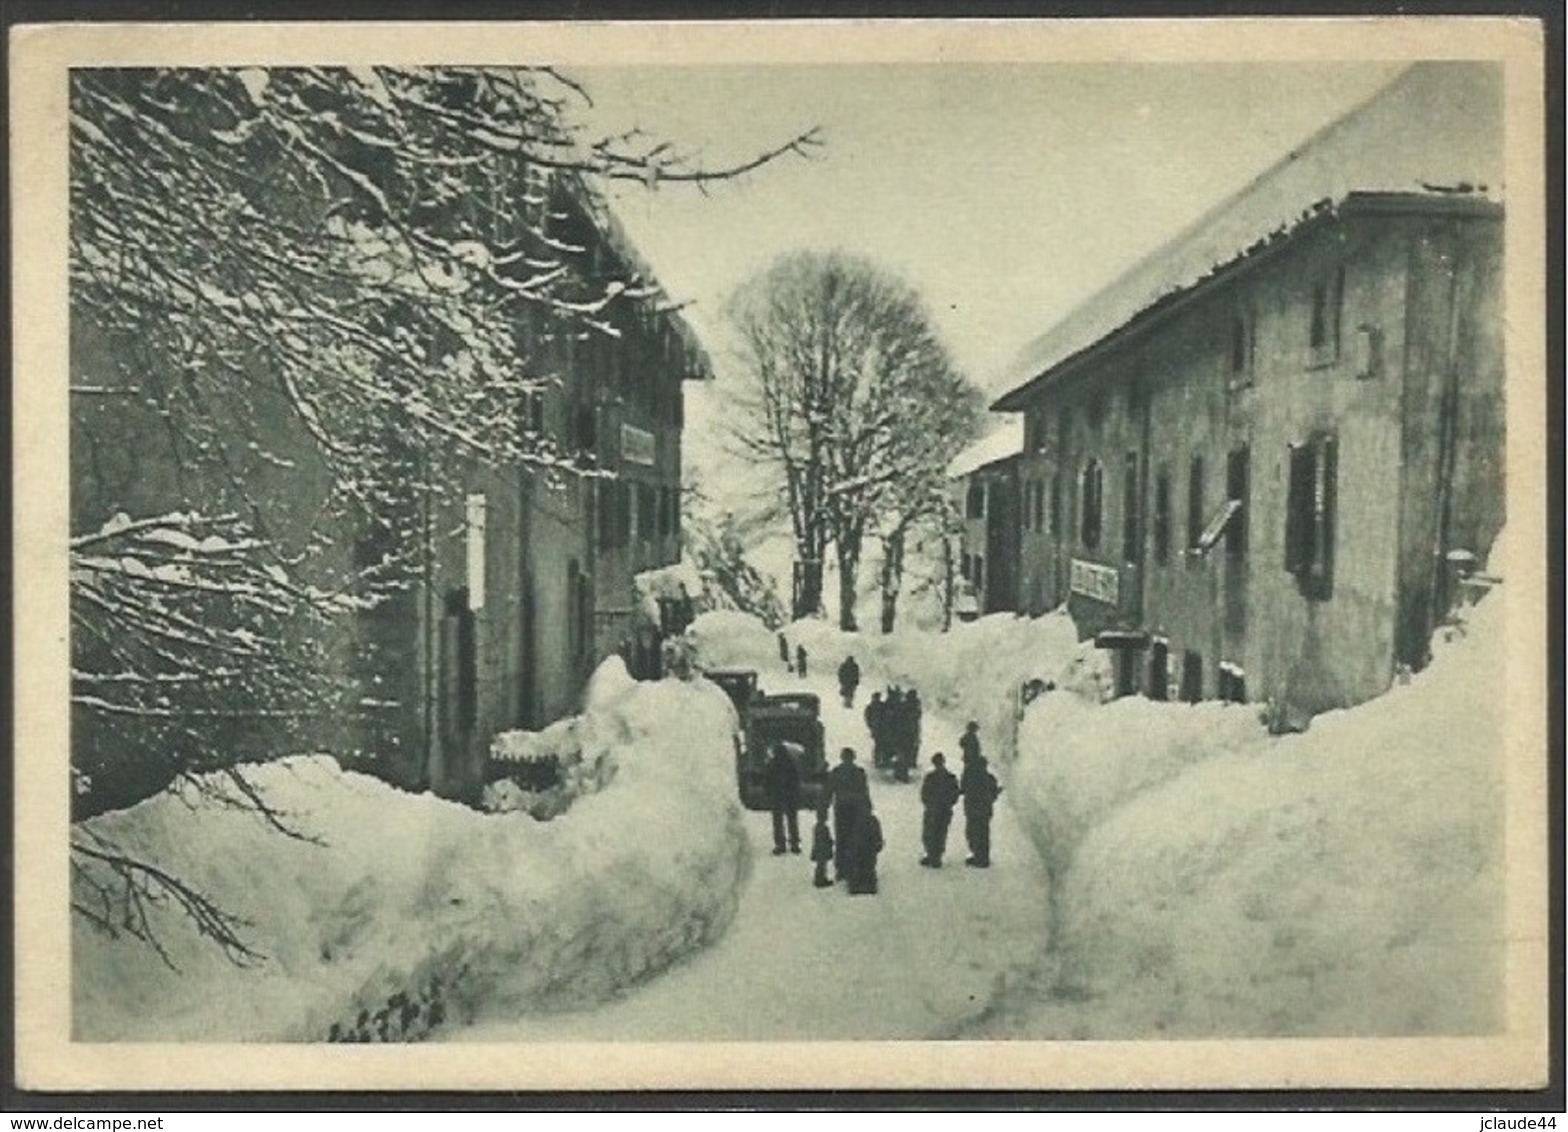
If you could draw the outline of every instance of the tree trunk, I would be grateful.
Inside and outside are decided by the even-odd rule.
[[[943,631],[947,632],[951,629],[954,601],[954,577],[952,549],[950,536],[944,531],[942,538],[943,566]]]
[[[855,632],[858,628],[855,614],[856,596],[856,588],[859,560],[859,546],[846,547],[841,543],[838,550],[839,586],[839,629],[848,632]]]
[[[881,633],[891,634],[895,627],[897,603],[901,588],[904,565],[905,532],[902,526],[885,540],[881,576]]]
[[[800,559],[796,564],[796,574],[791,615],[793,620],[813,616],[822,608],[823,566],[821,557]]]

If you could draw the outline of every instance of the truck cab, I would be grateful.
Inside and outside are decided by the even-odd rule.
[[[819,806],[825,790],[827,767],[819,697],[813,694],[768,695],[760,693],[751,698],[742,715],[743,742],[737,753],[737,781],[742,804],[747,810],[762,811],[772,809],[764,771],[774,743],[785,746],[795,758],[800,769],[802,809],[813,810]]]

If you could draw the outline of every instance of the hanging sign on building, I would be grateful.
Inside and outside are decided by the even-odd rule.
[[[1119,601],[1119,573],[1116,568],[1075,558],[1071,560],[1070,579],[1070,591],[1110,605],[1117,605]]]
[[[652,432],[625,423],[621,424],[621,455],[624,462],[648,466],[652,466],[656,460],[656,438]]]

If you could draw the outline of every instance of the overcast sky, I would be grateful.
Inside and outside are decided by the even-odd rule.
[[[816,125],[827,143],[814,160],[788,158],[704,195],[680,186],[616,191],[615,210],[672,295],[692,302],[691,316],[715,355],[722,387],[726,364],[722,304],[735,287],[789,249],[840,248],[863,254],[903,275],[920,290],[961,368],[987,387],[1015,353],[1087,295],[1395,75],[1398,64],[919,64],[572,69],[595,98],[594,124],[607,129],[636,124],[720,164],[740,160]]]

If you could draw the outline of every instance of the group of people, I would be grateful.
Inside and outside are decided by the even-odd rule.
[[[875,894],[878,889],[877,860],[885,846],[880,822],[874,811],[866,771],[857,764],[854,748],[844,747],[838,764],[828,773],[811,840],[814,885],[825,888],[844,881],[851,895]],[[971,720],[960,742],[963,764],[960,777],[947,770],[943,753],[936,753],[921,786],[923,855],[919,864],[929,868],[941,868],[954,809],[962,799],[969,853],[966,864],[977,869],[990,867],[990,827],[996,799],[1003,792],[980,750],[977,724]],[[798,757],[785,742],[773,746],[766,771],[771,798],[775,855],[801,853],[798,820],[801,797]]]
[[[894,685],[881,692],[874,692],[864,712],[865,723],[872,738],[874,767],[891,768],[898,782],[908,782],[913,770],[918,763],[921,732],[922,705],[917,691],[913,689],[905,691]]]
[[[962,773],[957,778],[946,768],[944,756],[940,751],[932,756],[932,769],[922,782],[921,799],[923,810],[922,836],[925,854],[920,863],[923,867],[941,868],[954,808],[962,797],[965,819],[965,834],[970,854],[965,863],[970,867],[989,868],[991,852],[990,828],[995,802],[1003,789],[989,770],[987,761],[981,753],[977,722],[971,721],[960,740],[962,755]]]

